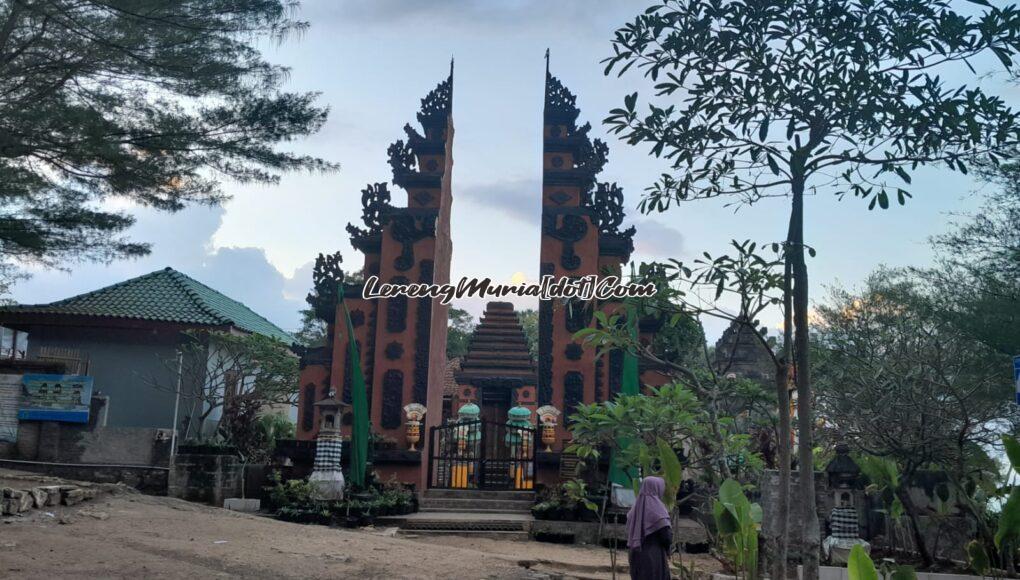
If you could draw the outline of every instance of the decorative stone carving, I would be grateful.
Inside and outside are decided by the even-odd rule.
[[[543,213],[542,219],[543,225],[543,233],[561,242],[562,248],[560,263],[565,270],[575,271],[581,264],[581,258],[576,254],[574,245],[585,237],[588,231],[588,224],[584,216],[572,214]],[[563,217],[558,223],[558,217]]]
[[[380,235],[387,220],[388,215],[393,208],[391,204],[391,196],[386,183],[368,184],[362,191],[362,220],[366,228],[361,228],[349,223],[346,228],[351,237],[351,242],[354,247],[363,251],[371,249],[367,245],[369,238]]]
[[[406,295],[399,295],[386,298],[386,331],[392,333],[400,333],[405,331],[407,327],[407,321],[408,299]],[[391,280],[391,284],[407,285],[408,280],[401,275]]]
[[[582,373],[578,371],[568,371],[564,376],[564,405],[565,411],[568,415],[573,413],[579,405],[583,403],[584,391],[584,378]]]
[[[401,415],[404,380],[404,376],[402,371],[395,369],[391,369],[386,371],[383,377],[382,391],[381,427],[385,429],[393,429],[398,428],[401,424]]]
[[[413,391],[413,401],[423,404],[427,401],[427,395],[431,341],[432,300],[426,296],[417,300],[415,360]],[[423,260],[420,264],[420,273],[419,282],[425,284],[431,284],[434,276],[434,262],[430,260]]]
[[[340,266],[343,260],[340,251],[332,254],[318,254],[313,267],[313,286],[314,292],[308,294],[305,301],[311,306],[317,318],[330,323],[334,322],[339,286],[344,280],[344,274]]]
[[[387,359],[391,360],[395,360],[399,359],[403,356],[404,350],[403,346],[400,342],[394,341],[387,344],[385,348],[385,355]]]
[[[538,359],[539,366],[538,379],[538,401],[540,405],[551,404],[553,390],[552,386],[553,312],[553,306],[551,301],[540,301],[538,321],[539,332]],[[555,266],[550,263],[542,263],[540,269],[540,275],[554,275]]]
[[[393,239],[401,244],[402,248],[401,254],[394,259],[394,267],[399,271],[408,271],[414,264],[414,254],[413,247],[416,242],[427,237],[435,236],[437,215],[433,213],[428,215],[418,216],[402,213],[393,216],[391,232]]]

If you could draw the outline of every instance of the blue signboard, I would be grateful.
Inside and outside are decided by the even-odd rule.
[[[1020,406],[1020,355],[1013,357],[1013,367],[1015,387],[1015,391],[1016,403]]]
[[[22,398],[18,413],[18,420],[35,420],[80,423],[88,423],[89,409],[93,386],[93,380],[91,376],[77,375],[25,374],[22,380]]]

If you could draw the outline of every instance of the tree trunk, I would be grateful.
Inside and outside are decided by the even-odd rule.
[[[776,377],[777,399],[779,422],[777,441],[778,447],[778,460],[779,478],[777,494],[777,515],[773,576],[774,580],[785,580],[787,576],[787,564],[789,540],[789,520],[790,498],[791,463],[790,435],[791,429],[790,407],[788,387],[788,369],[783,360],[783,366],[777,369]]]
[[[907,491],[908,487],[904,480],[899,487],[895,490],[895,494],[899,499],[910,522],[911,531],[914,540],[915,548],[922,560],[923,567],[926,569],[931,567],[934,562],[932,555],[928,549],[921,529],[917,513],[917,508]]]
[[[813,580],[819,578],[819,561],[820,533],[815,494],[813,460],[813,421],[810,370],[808,311],[809,306],[808,275],[805,258],[804,231],[804,174],[802,161],[798,155],[791,164],[792,186],[791,240],[788,246],[788,256],[791,266],[793,285],[794,359],[798,404],[798,453],[800,486],[802,546],[803,578]]]

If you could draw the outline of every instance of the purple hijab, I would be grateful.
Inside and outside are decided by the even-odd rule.
[[[661,499],[665,491],[665,481],[659,477],[650,476],[643,479],[638,496],[633,507],[628,511],[627,524],[628,549],[640,550],[644,538],[660,529],[672,525],[667,508]]]

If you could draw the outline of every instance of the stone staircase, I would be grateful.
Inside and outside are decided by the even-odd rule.
[[[414,514],[377,518],[376,526],[398,526],[402,532],[461,534],[490,534],[526,536],[533,520],[530,509],[534,502],[534,492],[524,491],[442,490],[427,490],[420,501],[420,511]]]

